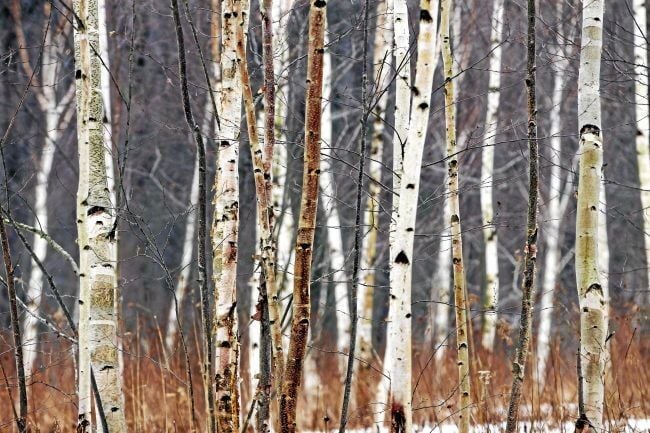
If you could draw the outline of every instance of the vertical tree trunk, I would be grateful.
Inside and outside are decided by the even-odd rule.
[[[499,283],[498,242],[496,226],[494,222],[494,206],[493,201],[494,179],[494,160],[496,137],[498,129],[498,116],[500,93],[500,81],[504,4],[504,0],[494,0],[491,23],[491,39],[489,59],[489,78],[484,140],[482,149],[481,186],[480,190],[484,241],[485,245],[485,273],[483,309],[482,346],[489,351],[493,351],[496,332],[497,312],[499,293]]]
[[[648,284],[650,287],[650,236],[646,235],[650,232],[650,142],[649,138],[650,130],[650,117],[648,95],[648,79],[647,28],[646,7],[645,0],[635,0],[633,4],[634,22],[634,49],[635,79],[634,83],[636,119],[637,126],[636,139],[636,147],[638,166],[640,195],[643,220],[644,243],[646,260],[646,272]],[[650,297],[646,294],[637,296],[637,305],[647,305]]]
[[[599,273],[598,241],[599,209],[603,147],[601,120],[600,89],[600,64],[602,48],[602,36],[603,4],[602,0],[584,0],[583,5],[583,13],[578,95],[578,120],[580,135],[580,156],[579,179],[576,224],[576,243],[575,266],[580,308],[580,328],[581,332],[580,349],[581,364],[584,376],[582,397],[585,405],[585,415],[590,423],[594,432],[601,430],[604,399],[604,381],[605,341],[607,330],[607,302]]]
[[[393,0],[384,0],[377,3],[376,28],[373,57],[375,82],[373,87],[375,92],[385,92],[380,95],[373,113],[372,134],[368,172],[370,179],[368,190],[368,196],[365,206],[363,228],[364,232],[360,273],[361,284],[358,299],[359,322],[358,327],[357,346],[359,361],[356,365],[356,385],[355,392],[357,407],[360,407],[364,395],[374,402],[374,387],[370,374],[375,357],[372,342],[373,301],[376,282],[375,273],[377,254],[377,240],[379,229],[379,206],[385,126],[388,97],[389,75],[392,64],[392,53],[393,25],[392,18]]]
[[[256,115],[249,77],[243,28],[240,25],[237,29],[237,53],[240,60],[241,71],[240,75],[248,130],[249,142],[254,171],[255,186],[257,201],[258,232],[263,283],[259,288],[264,291],[261,298],[266,299],[266,292],[277,294],[275,268],[276,248],[274,234],[274,214],[272,196],[272,163],[274,143],[274,105],[275,101],[274,92],[274,77],[272,53],[272,33],[269,0],[263,7],[265,79],[265,137],[264,148],[260,144],[256,127]],[[282,347],[281,324],[279,318],[279,309],[273,309],[274,320],[270,321],[273,337],[273,364],[276,375],[281,374],[283,369],[283,352]],[[260,389],[270,392],[265,386]],[[266,309],[265,305],[259,307]],[[275,303],[273,308],[278,307]]]
[[[237,50],[237,37],[238,27],[245,26],[248,5],[239,0],[228,0],[222,3],[222,51],[221,56],[222,76],[220,117],[221,115],[221,128],[219,132],[219,151],[213,201],[215,208],[212,230],[213,262],[213,281],[215,285],[215,336],[216,358],[215,362],[216,394],[218,432],[233,432],[239,431],[239,404],[238,381],[239,352],[238,329],[236,309],[236,278],[238,254],[239,185],[238,166],[240,127],[240,119],[242,100],[241,64],[245,59],[239,58]]]
[[[459,433],[468,433],[471,411],[469,348],[467,320],[467,304],[463,258],[459,192],[459,174],[456,138],[454,85],[453,80],[453,63],[449,22],[452,5],[450,0],[443,0],[441,4],[441,25],[442,53],[445,75],[445,114],[447,141],[447,155],[449,199],[448,204],[451,213],[450,222],[452,241],[452,254],[456,320],[459,380]]]
[[[536,13],[535,0],[528,0],[527,16],[528,20],[527,31],[527,73],[526,77],[527,97],[528,131],[529,163],[529,197],[527,219],[526,242],[524,250],[524,268],[522,286],[522,303],[519,334],[515,359],[512,366],[513,379],[512,383],[506,428],[506,433],[513,433],[517,431],[518,414],[524,377],[525,366],[528,355],[532,328],[533,310],[536,288],[536,268],[538,228],[537,224],[538,204],[538,174],[539,164],[538,160],[536,87]]]
[[[296,431],[296,407],[310,323],[310,289],[311,267],[317,210],[320,166],[321,136],[321,124],[323,71],[324,32],[326,25],[326,0],[316,0],[310,3],[307,72],[307,92],[306,97],[304,161],[302,194],[295,256],[293,310],[290,344],[282,386],[280,405],[281,433],[292,433]]]
[[[180,267],[180,271],[175,292],[176,300],[171,302],[167,323],[166,340],[165,340],[167,351],[171,353],[174,349],[178,332],[180,328],[177,312],[180,313],[189,289],[189,280],[191,273],[191,268],[196,226],[196,211],[194,208],[198,201],[199,193],[199,159],[197,153],[194,163],[193,173],[189,201],[190,207],[187,214],[183,237]]]
[[[562,43],[562,36],[557,32],[556,41],[558,48],[555,54],[557,59],[553,91],[551,99],[552,105],[550,116],[550,149],[549,160],[551,165],[550,182],[547,202],[546,227],[546,250],[544,260],[542,290],[540,301],[540,313],[536,352],[537,364],[537,384],[542,391],[546,377],[546,368],[549,354],[553,307],[554,303],[554,294],[560,269],[561,221],[564,215],[565,203],[568,198],[569,188],[562,188],[562,176],[561,155],[563,147],[561,133],[561,118],[563,98],[563,88],[568,66],[568,57],[558,49]],[[558,20],[562,19],[562,2],[557,2],[556,13]]]
[[[88,431],[90,423],[90,365],[94,371],[102,405],[105,409],[106,425],[109,431],[122,431],[126,428],[119,370],[116,311],[115,307],[116,285],[115,260],[116,238],[106,172],[104,138],[102,127],[103,111],[100,52],[98,28],[98,4],[81,0],[75,0],[73,5],[78,21],[75,27],[75,64],[76,72],[79,163],[79,182],[77,211],[80,258],[79,377],[79,431]]]
[[[9,301],[10,316],[13,340],[15,351],[15,366],[18,378],[19,392],[19,410],[16,420],[17,428],[19,433],[27,433],[28,429],[27,424],[28,405],[22,341],[19,323],[17,304],[18,300],[15,288],[14,279],[14,271],[12,263],[9,243],[3,218],[0,216],[0,241],[2,245],[3,259],[4,262],[7,292]],[[10,402],[14,411],[13,402]]]
[[[438,362],[443,359],[448,347],[446,343],[449,331],[449,319],[451,307],[451,288],[452,284],[451,271],[449,264],[451,263],[452,240],[449,222],[451,218],[450,208],[448,204],[449,196],[449,186],[445,185],[442,205],[442,220],[444,224],[443,228],[440,233],[440,239],[437,254],[436,268],[434,272],[432,283],[432,293],[433,297],[436,301],[433,311],[433,319],[432,346],[435,351],[435,358]]]
[[[399,192],[399,200],[394,238],[394,247],[391,253],[391,301],[390,310],[392,359],[391,376],[391,398],[390,402],[391,418],[391,432],[410,432],[412,428],[412,406],[411,377],[412,367],[411,338],[411,285],[414,239],[422,157],[426,140],[435,61],[434,55],[437,36],[438,0],[423,0],[420,5],[420,30],[417,43],[418,51],[415,80],[412,92],[414,96],[407,141],[401,149],[403,166]],[[395,28],[398,33],[396,21]]]
[[[395,257],[396,239],[396,223],[398,218],[400,182],[403,171],[403,154],[409,131],[411,84],[410,50],[408,8],[405,0],[394,0],[393,9],[388,11],[388,18],[393,24],[393,54],[397,73],[396,82],[395,108],[394,109],[395,125],[393,137],[393,169],[392,186],[393,192],[391,210],[391,219],[389,235],[390,258]],[[396,331],[397,321],[395,321],[394,312],[397,307],[397,299],[391,295],[389,299],[389,304],[386,347],[383,362],[383,374],[379,385],[377,401],[386,405],[385,410],[390,409],[390,401],[391,373],[393,366],[393,361],[396,357],[394,341],[397,335]],[[377,410],[378,416],[377,423],[383,418],[383,410]],[[393,263],[391,259],[390,264],[392,274]]]
[[[348,277],[345,266],[344,244],[342,227],[338,207],[332,160],[333,132],[333,122],[331,113],[332,99],[332,85],[333,81],[331,58],[328,46],[327,21],[325,21],[325,49],[323,63],[322,119],[322,142],[324,146],[322,152],[322,162],[320,180],[320,186],[325,203],[324,207],[328,211],[326,220],[328,248],[331,270],[330,277],[334,285],[334,294],[336,305],[335,315],[337,331],[336,348],[339,353],[339,372],[342,377],[345,373],[345,363],[350,344],[350,300],[348,290]]]

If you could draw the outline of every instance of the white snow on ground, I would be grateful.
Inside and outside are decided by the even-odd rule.
[[[614,433],[650,433],[650,419],[643,419],[639,420],[630,420],[610,425],[606,424],[606,431]],[[533,430],[531,430],[531,422],[519,422],[519,432],[526,433],[573,433],[575,428],[573,423],[566,423],[560,427],[547,428],[542,422],[537,421],[532,426]],[[431,426],[418,426],[414,427],[414,433],[458,433],[457,425],[445,423]],[[477,426],[470,429],[474,433],[499,433],[505,431],[505,424]],[[389,433],[389,428],[376,426],[372,428],[362,429],[347,429],[346,433]],[[323,430],[315,430],[307,433],[330,433]],[[338,428],[330,431],[337,432]]]

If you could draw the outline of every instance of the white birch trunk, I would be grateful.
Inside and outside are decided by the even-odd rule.
[[[500,79],[502,46],[501,47],[504,8],[504,0],[494,0],[491,27],[491,40],[489,60],[489,77],[485,131],[482,150],[481,181],[481,187],[480,192],[485,253],[485,285],[484,289],[482,343],[483,348],[491,352],[493,351],[496,332],[497,312],[499,293],[499,283],[498,242],[497,231],[494,222],[494,206],[493,202],[494,180],[494,161],[496,137],[498,126],[498,116],[500,93]]]
[[[325,41],[325,49],[323,63],[323,92],[322,125],[321,134],[323,145],[321,165],[320,186],[322,193],[324,209],[328,210],[326,220],[329,256],[332,270],[331,279],[334,285],[334,293],[336,304],[337,344],[336,348],[339,353],[339,370],[343,376],[347,360],[346,356],[350,346],[350,331],[351,323],[348,287],[348,279],[345,267],[345,261],[343,235],[337,201],[337,195],[332,167],[333,128],[331,110],[332,71],[331,56],[328,47],[328,35],[326,26]]]
[[[437,254],[436,268],[434,274],[432,282],[433,295],[436,300],[433,318],[434,324],[432,342],[436,361],[442,360],[449,346],[447,342],[449,330],[449,320],[452,302],[451,301],[451,288],[452,284],[451,271],[452,248],[451,233],[449,222],[451,217],[450,209],[447,203],[449,192],[448,186],[445,183],[444,192],[444,197],[441,205],[443,214],[442,218],[444,226],[440,233],[440,239]]]
[[[368,173],[370,180],[364,215],[364,235],[362,243],[362,252],[359,278],[362,283],[359,287],[357,310],[359,314],[357,337],[357,344],[359,361],[355,363],[357,382],[357,392],[360,387],[369,391],[372,402],[374,398],[372,386],[369,380],[368,374],[375,358],[372,342],[373,301],[376,282],[375,277],[377,240],[379,227],[379,206],[384,138],[388,91],[381,95],[374,112],[372,137]],[[387,0],[378,2],[374,51],[373,55],[375,84],[375,92],[385,91],[390,84],[389,72],[392,68],[392,53],[393,25],[392,18],[393,0]],[[356,392],[358,406],[359,402],[359,393]]]
[[[636,136],[636,147],[638,166],[640,195],[642,211],[642,220],[644,236],[644,243],[646,262],[646,273],[648,285],[650,287],[650,147],[649,137],[650,125],[650,114],[648,104],[648,80],[647,31],[647,25],[645,0],[636,0],[633,2],[634,26],[635,104],[637,129]],[[647,305],[650,296],[643,291],[641,295],[636,297],[639,305]]]
[[[79,182],[77,212],[80,260],[79,367],[79,431],[90,431],[90,368],[92,364],[109,431],[126,431],[118,356],[119,347],[117,339],[115,251],[116,247],[110,197],[106,172],[104,138],[102,127],[103,112],[101,66],[97,53],[101,52],[99,41],[97,3],[75,0],[72,5],[82,24],[75,27],[75,59],[77,95],[79,166]]]
[[[196,219],[196,213],[194,207],[197,204],[199,196],[199,159],[197,152],[195,159],[190,194],[190,206],[187,214],[183,238],[180,267],[180,271],[175,291],[176,301],[172,300],[168,316],[165,345],[169,353],[173,353],[179,330],[179,323],[177,313],[181,312],[189,287],[189,280],[191,273],[191,266],[195,241]]]
[[[213,267],[213,281],[215,285],[215,368],[218,429],[226,431],[237,431],[239,422],[238,418],[239,396],[236,391],[238,386],[239,349],[236,307],[237,298],[236,293],[237,254],[239,207],[239,184],[238,167],[242,101],[242,92],[241,71],[237,51],[236,26],[246,26],[238,11],[248,15],[248,4],[237,0],[229,0],[222,3],[222,24],[223,28],[221,62],[222,72],[220,92],[220,113],[221,128],[218,132],[219,150],[213,202],[215,211],[212,229]]]
[[[561,203],[568,190],[562,190],[562,177],[561,154],[562,150],[561,123],[561,110],[563,98],[563,85],[567,66],[567,61],[560,61],[557,66],[552,97],[552,106],[550,114],[550,150],[549,159],[551,166],[549,193],[547,204],[546,227],[546,251],[544,259],[542,287],[540,302],[540,315],[537,339],[537,349],[536,353],[537,363],[536,369],[538,387],[543,390],[546,377],[546,368],[549,355],[553,307],[554,303],[554,294],[560,269],[559,268],[561,258],[560,254],[561,220],[563,213],[561,209]]]
[[[417,42],[418,54],[413,91],[413,107],[411,114],[407,140],[403,148],[403,168],[399,190],[400,194],[394,238],[394,247],[391,253],[391,273],[390,314],[392,347],[394,355],[391,370],[391,429],[395,432],[412,432],[412,401],[411,382],[412,378],[411,327],[411,284],[414,240],[422,157],[426,140],[435,63],[435,51],[437,32],[438,0],[422,0],[420,7],[420,29]]]
[[[602,430],[602,422],[604,399],[604,386],[605,340],[607,332],[607,301],[602,284],[599,266],[598,247],[599,210],[603,148],[601,118],[600,87],[600,67],[602,44],[603,0],[583,0],[582,30],[578,96],[578,121],[580,133],[580,164],[576,225],[576,278],[580,304],[581,354],[582,371],[584,376],[583,385],[583,398],[586,416],[593,426],[593,432]]]
[[[404,148],[409,132],[411,84],[411,71],[409,50],[410,46],[408,10],[406,0],[394,0],[394,9],[388,12],[388,19],[392,20],[394,33],[393,46],[394,65],[397,72],[396,84],[395,119],[395,127],[393,137],[393,171],[392,186],[394,193],[392,197],[390,230],[389,234],[390,254],[391,258],[395,256],[396,240],[396,224],[398,217],[400,183],[403,170],[403,156]],[[389,410],[390,404],[391,372],[393,368],[393,361],[396,356],[394,344],[397,323],[393,321],[394,311],[397,307],[395,300],[391,294],[389,298],[389,307],[387,328],[386,333],[387,337],[383,365],[383,374],[379,385],[377,400],[379,404],[385,404],[384,408],[377,408],[377,414],[383,414],[383,410]],[[391,259],[390,264],[392,270],[393,263]],[[380,419],[384,415],[379,415]]]
[[[59,65],[58,56],[65,50],[65,36],[58,32],[53,39],[54,30],[46,33],[41,72],[43,86],[37,98],[40,109],[45,113],[45,135],[36,176],[34,211],[35,215],[35,226],[43,232],[48,233],[49,224],[47,203],[49,180],[56,151],[56,146],[61,134],[67,127],[70,121],[71,110],[64,112],[74,93],[71,86],[60,101],[56,96],[57,70]],[[38,336],[38,322],[32,314],[25,314],[23,320],[23,332],[24,364],[26,377],[30,377],[36,367]],[[39,266],[32,259],[27,287],[26,300],[26,306],[31,313],[39,315],[43,284],[43,274]],[[43,237],[35,235],[32,242],[32,247],[34,254],[42,264],[46,261],[47,254],[47,242]]]

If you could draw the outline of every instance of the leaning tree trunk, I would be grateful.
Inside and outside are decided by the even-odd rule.
[[[34,210],[35,226],[47,234],[49,226],[47,200],[50,174],[52,169],[56,147],[62,132],[66,130],[74,111],[68,106],[74,94],[74,87],[70,85],[61,99],[57,98],[56,93],[57,74],[59,64],[58,60],[66,49],[66,32],[62,29],[50,29],[45,35],[40,72],[40,77],[43,85],[35,87],[38,106],[43,113],[45,122],[44,141],[36,174]],[[25,314],[22,322],[25,372],[27,378],[31,376],[36,362],[38,338],[38,322],[32,314]],[[43,283],[43,272],[36,262],[32,259],[27,287],[26,300],[27,309],[35,315],[39,315]],[[10,8],[15,27],[15,32],[19,45],[23,48],[19,51],[23,68],[29,76],[33,72],[27,51],[28,44],[23,30],[21,5],[19,0],[13,0]],[[32,244],[34,254],[40,263],[44,263],[47,256],[47,241],[41,236],[35,235]],[[47,3],[44,6],[46,17],[51,13],[51,4]]]
[[[459,174],[456,138],[454,86],[453,79],[453,62],[451,44],[449,19],[451,10],[451,0],[443,0],[441,6],[441,25],[442,53],[445,76],[445,115],[447,139],[447,156],[449,197],[448,204],[451,213],[450,222],[452,241],[452,254],[456,320],[459,381],[459,433],[468,433],[471,411],[469,348],[467,318],[467,305],[463,257],[460,214],[459,185]]]
[[[650,185],[650,113],[648,107],[648,70],[646,9],[645,0],[636,0],[633,2],[634,24],[635,104],[637,129],[636,136],[636,148],[638,164],[639,183],[643,223],[642,229],[645,234],[644,240],[646,263],[646,272],[648,284],[650,287],[650,235]],[[637,305],[648,305],[648,295],[641,295],[637,297]]]
[[[116,284],[115,261],[116,237],[106,173],[104,140],[102,128],[103,110],[101,79],[101,63],[99,57],[98,12],[97,3],[78,0],[72,3],[78,20],[74,28],[77,101],[77,126],[79,161],[79,185],[77,197],[78,242],[80,251],[79,368],[79,408],[78,431],[90,431],[90,369],[92,365],[105,414],[108,431],[125,431],[126,426],[119,369],[116,313],[115,308]]]
[[[599,210],[603,148],[601,121],[600,88],[600,65],[602,49],[602,25],[604,4],[602,0],[583,0],[583,11],[578,96],[578,121],[580,136],[580,156],[579,179],[576,224],[576,239],[575,266],[580,308],[580,356],[583,375],[582,396],[585,412],[581,417],[586,417],[594,432],[601,431],[604,400],[604,381],[605,341],[607,330],[607,302],[599,272],[598,242]]]
[[[533,310],[536,288],[536,268],[538,228],[537,224],[538,206],[538,176],[539,164],[538,160],[536,88],[536,43],[535,26],[536,22],[535,7],[535,0],[528,0],[527,15],[528,19],[527,34],[527,73],[526,77],[527,97],[529,161],[529,197],[527,219],[526,242],[524,250],[524,268],[522,286],[522,303],[519,334],[515,358],[512,367],[513,379],[512,383],[506,428],[506,433],[513,433],[517,431],[518,415],[524,377],[525,366],[528,356],[532,328]]]
[[[391,375],[390,409],[391,413],[391,432],[410,432],[412,428],[412,409],[411,374],[412,370],[411,337],[411,285],[415,228],[422,157],[426,140],[435,62],[434,49],[436,44],[437,32],[438,0],[423,0],[420,6],[420,31],[418,37],[418,56],[416,66],[416,74],[412,91],[414,96],[407,141],[401,149],[403,160],[403,167],[399,191],[399,200],[394,238],[394,247],[391,252],[391,297],[390,314],[391,332],[388,337],[392,340],[389,344],[393,352]],[[395,17],[402,16],[398,11]]]
[[[238,164],[241,108],[242,102],[241,63],[245,58],[240,58],[237,51],[237,27],[245,26],[248,5],[239,0],[228,0],[222,3],[222,49],[221,58],[222,74],[220,110],[221,127],[218,133],[219,151],[213,198],[214,214],[212,229],[213,267],[213,282],[215,286],[215,346],[216,350],[215,365],[217,431],[234,433],[239,431],[239,397],[238,386],[239,350],[237,312],[236,279],[238,252],[239,188]]]
[[[334,294],[336,305],[335,315],[337,331],[336,348],[339,354],[339,370],[341,377],[345,375],[346,356],[349,350],[351,321],[350,312],[350,299],[348,295],[348,276],[346,272],[345,263],[343,233],[337,201],[332,160],[333,133],[332,106],[332,85],[333,79],[331,57],[329,48],[325,48],[323,63],[322,124],[322,141],[324,145],[320,181],[320,186],[322,190],[323,200],[327,200],[324,207],[328,211],[326,220],[328,247],[331,269],[331,279],[334,285]],[[326,23],[325,46],[329,44],[327,33],[327,19]]]
[[[321,125],[323,70],[324,35],[326,24],[326,0],[316,0],[310,4],[309,17],[309,31],[307,65],[307,88],[306,99],[304,163],[302,193],[296,245],[294,276],[293,309],[290,343],[282,386],[280,406],[281,433],[292,433],[296,431],[296,410],[302,370],[310,324],[310,289],[311,267],[317,210],[319,183],[321,140]]]
[[[392,198],[390,231],[389,233],[390,257],[395,257],[396,224],[398,217],[400,181],[403,171],[403,153],[409,130],[411,83],[410,48],[407,4],[405,0],[394,0],[394,9],[388,12],[389,18],[393,23],[393,54],[397,73],[396,82],[396,91],[394,112],[395,122],[393,140],[393,165],[392,188],[394,192]],[[390,394],[392,363],[396,357],[394,341],[397,322],[393,322],[394,311],[397,307],[396,299],[389,296],[389,306],[387,331],[387,340],[383,362],[383,372],[379,386],[377,400],[381,404],[385,404],[385,408],[390,408]],[[383,417],[383,410],[377,410],[379,417],[375,420],[380,422]],[[394,266],[391,260],[390,267]]]
[[[485,247],[485,272],[483,310],[482,345],[489,353],[493,351],[496,332],[498,298],[499,294],[499,283],[498,242],[496,226],[494,222],[494,206],[493,202],[494,180],[494,161],[496,137],[498,129],[498,117],[500,93],[501,60],[502,46],[502,33],[504,13],[504,0],[495,0],[493,6],[491,28],[491,39],[489,59],[489,78],[484,140],[482,149],[481,186],[480,192],[481,200],[483,232]]]

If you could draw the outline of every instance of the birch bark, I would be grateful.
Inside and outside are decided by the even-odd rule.
[[[412,368],[411,337],[411,283],[416,216],[422,157],[426,139],[435,61],[434,55],[437,36],[438,0],[423,0],[420,4],[420,29],[417,42],[418,50],[415,79],[413,89],[413,110],[411,114],[407,141],[401,149],[403,166],[399,189],[400,193],[394,239],[394,248],[391,253],[391,294],[390,317],[392,346],[393,354],[391,372],[391,432],[410,432],[412,428],[412,407],[411,376]]]
[[[496,137],[498,128],[498,117],[500,93],[500,81],[502,46],[502,35],[504,8],[504,0],[494,0],[491,23],[491,39],[489,59],[489,77],[485,131],[482,150],[481,183],[480,196],[481,200],[483,231],[485,247],[485,282],[483,308],[484,313],[482,335],[482,346],[490,352],[493,351],[496,332],[497,310],[499,295],[499,285],[498,240],[496,226],[494,222],[494,206],[493,202],[494,180],[494,161]]]
[[[542,291],[540,299],[540,319],[537,337],[537,348],[536,352],[537,366],[537,381],[539,388],[543,389],[546,377],[546,370],[549,354],[554,296],[558,276],[560,261],[561,220],[563,216],[569,188],[562,188],[562,174],[561,155],[563,147],[561,133],[561,118],[563,98],[563,87],[568,67],[568,57],[558,48],[554,54],[557,59],[553,89],[551,100],[552,106],[549,118],[550,124],[550,150],[549,159],[551,166],[549,193],[547,204],[546,243],[546,249],[544,261],[544,274],[542,282]],[[556,16],[561,20],[562,14],[562,2],[557,2]],[[559,48],[563,42],[561,36],[558,32],[555,43]]]
[[[396,223],[398,218],[400,182],[403,171],[403,159],[404,149],[409,133],[411,82],[411,66],[409,50],[410,46],[408,10],[406,0],[394,0],[394,9],[388,11],[389,18],[393,23],[393,43],[392,48],[397,76],[396,81],[396,92],[394,113],[395,123],[393,138],[393,163],[391,219],[389,237],[390,254],[391,258],[396,256]],[[378,402],[385,405],[387,410],[390,406],[391,372],[393,368],[393,361],[396,357],[395,347],[396,329],[397,323],[395,313],[397,306],[397,299],[390,295],[389,300],[389,307],[387,329],[387,340],[383,362],[383,372],[378,391]],[[383,411],[378,410],[378,423],[383,417]],[[391,259],[390,263],[392,275],[393,262]]]
[[[48,232],[49,224],[47,202],[49,181],[58,142],[62,131],[66,130],[70,122],[73,111],[69,106],[74,94],[74,87],[70,86],[61,98],[57,98],[57,87],[59,63],[58,59],[65,49],[66,32],[62,29],[48,28],[45,36],[41,67],[41,86],[37,88],[36,99],[39,107],[45,115],[45,135],[36,174],[34,209],[35,224],[44,234]],[[35,260],[32,260],[27,286],[26,305],[29,312],[34,314],[25,314],[22,323],[23,331],[24,363],[26,377],[30,377],[36,367],[38,336],[38,322],[33,315],[39,315],[43,284],[43,273]],[[25,49],[20,50],[21,61],[26,73],[31,75],[32,71],[29,57],[25,51],[28,44],[22,26],[22,14],[20,1],[14,0],[10,8],[15,27],[15,33],[21,47]],[[32,242],[33,253],[41,263],[45,262],[47,255],[47,242],[43,237],[35,235]],[[44,7],[46,16],[51,15],[51,5],[47,2]]]
[[[239,399],[238,384],[239,352],[238,327],[236,309],[236,278],[238,254],[239,185],[238,166],[240,123],[242,101],[241,62],[246,60],[239,57],[237,49],[237,37],[238,27],[245,26],[248,4],[240,0],[227,0],[222,3],[222,48],[221,59],[222,77],[220,93],[220,110],[221,128],[218,132],[219,142],[219,150],[213,200],[215,212],[212,228],[213,268],[213,281],[215,285],[215,344],[216,352],[215,363],[217,424],[219,432],[239,432]]]
[[[79,414],[78,429],[83,432],[90,430],[90,369],[92,364],[109,431],[124,431],[126,427],[119,370],[116,311],[116,278],[114,257],[116,245],[115,230],[107,181],[104,138],[102,127],[103,111],[100,52],[98,28],[98,3],[84,0],[74,0],[73,7],[78,19],[74,30],[75,42],[75,63],[76,73],[79,162],[79,185],[77,199],[77,219],[80,254],[79,369]]]
[[[636,148],[638,165],[640,196],[641,200],[643,229],[646,261],[646,268],[648,285],[650,286],[650,234],[650,196],[650,143],[649,139],[650,129],[650,117],[648,95],[648,65],[647,42],[647,24],[645,0],[635,0],[633,4],[634,32],[635,96],[635,111],[637,127],[636,138]],[[642,295],[637,297],[638,305],[648,305],[649,295]]]
[[[442,53],[445,76],[445,117],[447,140],[447,156],[449,197],[448,204],[451,213],[450,222],[452,242],[452,252],[457,340],[459,383],[459,433],[468,433],[471,410],[469,350],[467,319],[467,305],[463,257],[460,215],[459,184],[458,178],[459,174],[456,137],[454,85],[453,78],[453,60],[451,47],[450,26],[451,0],[443,0],[441,4],[441,27]]]
[[[326,8],[327,4],[325,0],[315,0],[310,3],[309,16],[309,29],[307,67],[307,86],[305,124],[305,138],[303,184],[295,258],[293,308],[290,343],[281,391],[280,410],[281,433],[292,433],[296,431],[296,409],[303,364],[310,325],[310,293],[311,265],[317,212],[320,166],[323,69],[324,36],[326,24]]]
[[[324,208],[328,210],[326,219],[328,248],[332,273],[331,277],[334,287],[334,295],[336,302],[336,321],[337,331],[336,348],[339,353],[339,370],[342,377],[345,373],[346,356],[350,346],[350,329],[351,325],[350,310],[350,300],[348,290],[348,283],[349,279],[346,273],[343,234],[338,207],[332,163],[333,129],[331,110],[331,93],[333,78],[330,52],[328,46],[327,21],[326,21],[324,45],[325,49],[323,60],[322,123],[321,135],[323,144],[320,181],[324,204]]]
[[[601,181],[603,146],[601,122],[600,85],[600,65],[602,49],[602,25],[604,4],[602,0],[584,0],[582,6],[583,13],[578,95],[578,120],[580,135],[580,156],[579,179],[576,224],[576,243],[575,266],[580,308],[580,328],[581,332],[580,349],[581,364],[584,377],[582,386],[585,411],[584,415],[590,423],[594,432],[601,431],[604,399],[604,381],[605,341],[607,330],[607,303],[600,277],[598,249],[599,203]]]
[[[361,282],[357,308],[359,315],[357,345],[359,361],[356,365],[356,385],[355,394],[358,408],[364,393],[374,402],[374,388],[369,374],[375,358],[372,341],[373,300],[374,296],[377,241],[378,233],[380,188],[386,112],[388,99],[389,74],[392,68],[392,56],[393,24],[392,20],[393,0],[384,0],[377,4],[376,29],[373,56],[375,82],[374,87],[375,92],[385,92],[380,95],[373,113],[372,133],[368,173],[370,180],[368,188],[368,196],[365,207],[363,228],[364,232],[360,272],[359,278]]]

